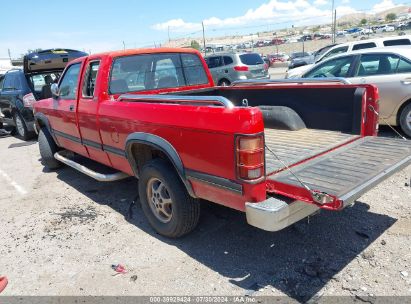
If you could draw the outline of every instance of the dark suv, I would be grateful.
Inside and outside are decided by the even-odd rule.
[[[73,50],[63,49],[53,49],[28,54],[24,56],[24,65],[23,69],[14,69],[9,71],[0,77],[0,129],[4,123],[13,128],[18,136],[25,140],[32,138],[35,134],[34,132],[33,103],[39,100],[51,97],[50,87],[52,83],[57,81],[62,71],[69,61],[79,57],[86,56],[87,53]]]

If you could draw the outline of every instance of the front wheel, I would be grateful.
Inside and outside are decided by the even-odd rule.
[[[400,119],[399,120],[402,131],[409,137],[411,137],[411,104],[408,104],[402,111],[400,115]]]
[[[55,169],[59,168],[62,164],[54,158],[54,154],[58,151],[58,148],[54,140],[49,132],[46,128],[42,128],[39,133],[38,138],[39,147],[42,164],[48,168],[49,169]]]
[[[189,233],[195,228],[198,222],[200,213],[200,205],[198,200],[191,197],[188,193],[173,167],[165,161],[161,159],[154,159],[146,164],[142,169],[139,181],[139,194],[142,207],[144,213],[152,227],[160,234],[172,238],[177,238]]]

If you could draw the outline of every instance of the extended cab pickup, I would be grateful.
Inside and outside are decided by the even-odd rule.
[[[139,196],[144,213],[155,230],[165,236],[178,237],[190,232],[198,223],[201,199],[217,203],[245,212],[249,224],[270,231],[278,231],[322,209],[341,210],[384,179],[408,165],[411,159],[411,142],[398,139],[376,137],[378,125],[378,89],[370,85],[347,85],[336,79],[318,82],[307,79],[282,82],[270,81],[241,81],[229,87],[216,87],[200,53],[194,50],[158,48],[154,49],[131,50],[92,55],[73,60],[66,68],[59,82],[52,87],[53,97],[34,103],[36,127],[39,133],[39,146],[43,164],[52,169],[64,163],[100,181],[112,181],[131,176],[139,179]],[[82,163],[85,157],[111,168],[112,172],[96,172]]]

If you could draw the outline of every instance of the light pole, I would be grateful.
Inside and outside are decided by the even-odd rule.
[[[332,12],[331,10],[332,14],[332,40],[334,44],[336,40],[336,30],[335,13],[334,14],[335,6],[335,2],[336,1],[332,0]]]

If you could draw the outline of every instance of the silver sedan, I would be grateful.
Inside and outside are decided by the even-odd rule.
[[[357,84],[374,84],[379,88],[380,98],[380,124],[388,124],[394,126],[400,126],[403,131],[407,136],[411,137],[411,48],[382,48],[380,49],[364,50],[334,57],[318,64],[313,67],[301,77],[306,78],[337,77],[345,77],[350,83]]]

